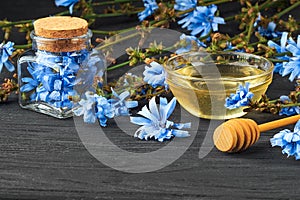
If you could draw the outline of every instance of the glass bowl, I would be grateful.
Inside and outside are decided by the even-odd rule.
[[[250,83],[250,90],[254,95],[252,100],[256,101],[260,99],[262,94],[264,94],[272,80],[273,72],[273,64],[265,58],[251,54],[234,52],[220,52],[211,54],[204,52],[189,52],[189,53],[178,55],[171,58],[165,63],[166,79],[171,91],[178,101],[187,111],[196,116],[208,119],[227,119],[239,117],[247,113],[243,111],[245,107],[230,109],[224,108],[225,100],[231,93],[235,93],[240,84],[244,86],[246,82]]]

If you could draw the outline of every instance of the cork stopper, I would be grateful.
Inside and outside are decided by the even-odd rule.
[[[80,18],[67,16],[57,16],[55,17],[48,17],[39,19],[34,22],[34,34],[36,41],[37,47],[39,50],[43,50],[51,52],[69,52],[84,49],[88,46],[86,43],[89,38],[85,35],[88,33],[88,24],[86,20]]]

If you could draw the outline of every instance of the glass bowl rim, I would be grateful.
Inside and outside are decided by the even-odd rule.
[[[166,70],[167,74],[169,73],[170,75],[175,76],[182,79],[198,81],[214,81],[218,80],[225,81],[231,80],[229,81],[247,81],[247,80],[259,78],[267,75],[273,73],[274,65],[271,61],[264,57],[248,53],[238,52],[224,52],[218,51],[216,52],[211,53],[205,52],[190,52],[179,54],[168,59],[164,64],[164,69]],[[269,65],[269,69],[260,74],[256,75],[247,76],[238,78],[226,78],[222,77],[212,78],[201,78],[188,76],[176,73],[174,70],[171,70],[168,64],[173,60],[181,56],[190,55],[190,56],[197,55],[202,55],[201,54],[206,55],[204,54],[211,55],[219,55],[217,54],[224,55],[237,55],[244,56],[248,58],[252,57],[258,60],[262,60]],[[167,75],[167,79],[168,81],[168,77]]]

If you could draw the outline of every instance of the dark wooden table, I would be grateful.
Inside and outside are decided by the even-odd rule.
[[[0,199],[140,199],[234,199],[299,199],[300,193],[300,162],[281,154],[281,148],[271,148],[269,139],[281,129],[274,130],[263,133],[259,141],[245,152],[234,154],[221,153],[214,148],[203,158],[199,158],[199,151],[209,124],[210,120],[200,120],[196,135],[187,151],[180,158],[164,168],[146,173],[130,173],[116,170],[102,163],[88,152],[79,136],[74,119],[61,120],[19,108],[16,95],[12,95],[8,102],[0,104]],[[1,2],[1,19],[6,17],[10,20],[35,18],[49,15],[65,9],[57,9],[51,1],[25,1],[18,0]],[[142,153],[154,151],[168,144],[151,141],[140,141],[122,132],[113,120],[109,122],[111,126],[105,129],[105,133],[111,141],[123,149],[132,152]],[[267,93],[272,97],[277,97],[281,94],[288,94],[289,90],[293,89],[293,83],[275,74],[274,80]],[[280,116],[253,112],[245,116],[253,119],[260,123],[280,118]],[[108,29],[112,26],[106,21]],[[18,37],[14,36],[17,41],[22,41]],[[162,157],[162,162],[167,157]],[[288,126],[291,130],[294,126]],[[140,166],[128,166],[134,168]]]

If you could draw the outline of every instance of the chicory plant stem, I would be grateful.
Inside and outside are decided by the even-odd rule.
[[[280,101],[280,99],[276,99],[268,101],[268,103],[273,104]],[[283,105],[287,105],[282,107],[287,107],[294,106],[294,104],[285,104]],[[300,92],[297,92],[295,95],[295,97],[298,97],[300,94]],[[300,104],[299,102],[298,104]],[[295,106],[297,106],[296,104]]]
[[[232,2],[234,0],[216,0],[214,1],[205,1],[204,6],[209,6],[207,5],[215,4],[215,5],[224,3],[228,2]]]
[[[248,27],[248,30],[247,34],[246,39],[247,44],[249,44],[251,38],[252,32],[253,34],[253,25],[256,19],[254,18],[252,18],[250,23]]]
[[[131,15],[136,14],[142,11],[142,9],[138,9],[140,10],[133,11],[129,13],[118,12],[112,13],[98,14],[92,13],[94,14],[87,14],[83,16],[88,19],[103,18],[114,17],[127,15]]]
[[[300,103],[293,103],[289,104],[285,104],[281,105],[282,108],[289,107],[293,107],[300,106]]]
[[[272,4],[277,3],[277,1],[269,0],[266,1],[260,5],[259,6],[259,10],[262,10],[271,6]]]
[[[131,62],[130,61],[126,61],[126,62],[121,63],[108,68],[107,67],[107,71],[108,71],[122,67],[127,65]]]
[[[134,33],[130,35],[124,37],[115,41],[111,42],[108,43],[98,47],[96,49],[100,50],[112,45],[116,44],[120,42],[125,41],[131,38],[135,37],[139,35],[139,33],[135,32],[137,33]]]
[[[300,7],[300,1],[298,1],[289,7],[285,9],[279,13],[275,15],[274,14],[274,18],[282,18],[280,17],[292,10],[298,7],[299,5]]]
[[[7,21],[3,21],[1,22],[0,20],[0,26],[1,28],[10,27],[17,25],[24,24],[30,24],[35,20],[31,19],[27,19],[29,20],[23,20],[11,22],[10,21],[6,22]],[[57,16],[68,15],[69,13],[69,11],[65,11],[61,12],[54,15]]]
[[[32,43],[28,43],[30,44],[16,45],[12,46],[16,49],[24,49],[31,48],[32,47]]]
[[[1,28],[10,27],[16,25],[24,24],[31,23],[32,23],[33,20],[20,20],[22,21],[8,22],[4,21],[0,22],[0,26]]]
[[[276,62],[280,63],[281,62],[285,62],[282,60],[272,58],[268,58],[268,60],[270,60],[272,62]]]
[[[92,6],[99,6],[108,5],[112,5],[118,3],[129,3],[138,1],[140,0],[115,0],[113,1],[98,2],[96,2],[92,3]]]
[[[119,34],[121,33],[130,31],[135,30],[135,27],[130,27],[132,28],[128,28],[120,30],[113,31],[97,30],[92,30],[92,32],[96,34],[111,35]]]

